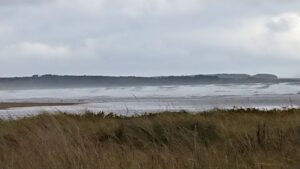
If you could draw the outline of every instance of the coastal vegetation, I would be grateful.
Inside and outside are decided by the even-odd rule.
[[[87,112],[81,115],[73,115],[61,113],[57,114],[45,114],[20,119],[0,120],[0,169],[7,169],[128,169],[296,169],[300,168],[300,110],[295,109],[285,110],[260,111],[255,109],[237,110],[216,110],[194,114],[186,112],[167,112],[152,114],[139,115],[131,117],[125,117],[112,114],[99,113],[95,114]]]

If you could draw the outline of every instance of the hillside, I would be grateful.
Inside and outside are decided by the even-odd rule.
[[[296,79],[279,79],[274,75],[263,74],[265,75],[256,75],[252,76],[243,74],[216,74],[214,75],[203,75],[181,76],[170,76],[148,77],[124,76],[70,76],[48,75],[44,75],[40,76],[36,75],[29,77],[0,78],[0,90],[9,89],[28,89],[51,88],[70,88],[93,87],[101,87],[124,86],[146,86],[169,85],[184,85],[207,84],[237,83],[273,83],[295,81],[300,81]]]

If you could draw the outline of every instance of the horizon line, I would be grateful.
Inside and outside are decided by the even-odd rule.
[[[84,74],[55,74],[48,73],[44,74],[34,74],[30,75],[8,76],[0,76],[0,78],[17,78],[34,77],[53,76],[71,76],[78,77],[82,76],[95,77],[144,77],[148,78],[157,77],[172,77],[191,76],[207,76],[226,75],[246,75],[250,76],[261,75],[273,75],[278,77],[276,78],[293,78],[295,79],[300,78],[300,77],[281,77],[276,74],[270,73],[258,73],[254,74],[242,73],[225,73],[201,74],[194,74],[168,75],[151,75],[147,76],[137,75],[108,75]]]

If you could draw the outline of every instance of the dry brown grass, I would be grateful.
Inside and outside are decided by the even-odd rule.
[[[218,110],[213,112],[193,115],[185,112],[177,113],[165,113],[146,115],[138,117],[119,117],[112,115],[99,114],[95,115],[88,113],[82,116],[61,114],[56,116],[47,114],[18,120],[0,121],[0,169],[7,169],[203,169],[300,169],[300,110],[262,112],[255,110],[236,110],[224,111]]]

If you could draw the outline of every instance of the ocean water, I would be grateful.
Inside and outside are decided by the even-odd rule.
[[[224,109],[237,107],[240,108],[255,108],[264,109],[300,107],[300,85],[288,83],[281,83],[277,84],[254,84],[214,85],[167,86],[124,87],[111,87],[68,89],[51,89],[29,90],[0,90],[0,102],[69,102],[78,103],[78,105],[68,106],[29,107],[27,108],[16,108],[5,110],[0,110],[0,118],[12,118],[21,117],[38,114],[44,112],[58,112],[79,113],[85,111],[90,111],[97,112],[102,111],[125,115],[141,114],[146,112],[169,111],[176,111],[185,110],[194,112],[208,110],[216,108]]]

